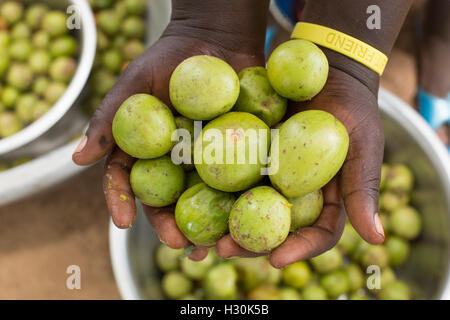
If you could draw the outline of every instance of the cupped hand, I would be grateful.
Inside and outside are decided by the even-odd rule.
[[[155,96],[170,106],[169,91],[169,79],[176,66],[187,58],[196,55],[209,55],[218,57],[228,62],[237,72],[246,67],[264,65],[264,57],[263,52],[254,52],[242,46],[242,50],[228,49],[226,45],[196,37],[178,36],[176,30],[172,29],[171,33],[165,35],[126,68],[93,116],[86,134],[73,155],[73,161],[80,165],[89,165],[109,155],[106,164],[104,179],[104,191],[109,211],[116,226],[120,228],[127,228],[131,226],[136,216],[136,208],[135,199],[129,181],[130,170],[136,159],[126,154],[115,145],[112,133],[112,123],[115,113],[125,99],[134,94],[141,93],[149,93]],[[174,217],[174,207],[156,208],[144,206],[145,214],[161,240],[171,248],[184,248],[192,245],[177,228]],[[208,248],[198,247],[190,255],[191,259],[200,260],[206,256]]]
[[[284,243],[273,251],[270,255],[271,264],[279,269],[297,261],[311,258],[318,255],[331,248],[337,243],[342,233],[346,217],[346,212],[352,224],[366,242],[377,244],[384,242],[384,232],[378,214],[378,207],[379,187],[384,147],[384,136],[376,98],[372,91],[358,80],[344,72],[331,67],[328,80],[323,90],[310,101],[301,103],[291,103],[289,110],[290,115],[304,110],[313,109],[326,111],[332,114],[343,123],[349,133],[350,141],[348,154],[341,170],[323,189],[324,197],[324,208],[317,221],[311,227],[303,228],[291,234]],[[224,258],[239,256],[252,257],[257,255],[242,248],[228,235],[220,240],[216,247],[218,254]]]

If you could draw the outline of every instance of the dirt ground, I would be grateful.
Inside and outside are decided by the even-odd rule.
[[[99,164],[58,186],[39,195],[0,208],[0,299],[116,299],[120,298],[113,276],[109,257],[108,240],[108,216],[101,187],[102,164]],[[382,85],[395,93],[408,103],[414,104],[417,84],[417,73],[413,27],[414,21],[410,18],[400,36],[382,80]],[[81,290],[69,290],[66,286],[66,268],[71,265],[78,265],[81,270]]]

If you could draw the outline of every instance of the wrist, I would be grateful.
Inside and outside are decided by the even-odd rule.
[[[251,54],[256,53],[263,52],[264,48],[265,37],[269,0],[211,0],[207,1],[201,0],[172,0],[172,13],[171,20],[165,31],[163,36],[180,36],[200,39],[231,51]]]

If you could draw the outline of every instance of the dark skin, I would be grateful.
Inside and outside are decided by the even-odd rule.
[[[111,130],[112,119],[120,104],[131,95],[137,93],[151,93],[169,105],[168,82],[173,69],[186,58],[194,55],[205,54],[216,56],[228,62],[237,72],[246,67],[264,65],[263,47],[268,1],[254,0],[231,0],[201,1],[173,0],[174,7],[172,21],[161,39],[141,56],[129,65],[105,99],[91,121],[87,136],[74,153],[73,160],[80,165],[90,164],[110,153],[106,166],[105,183],[105,195],[114,223],[120,228],[128,228],[133,222],[137,211],[129,182],[129,172],[134,160],[115,146]],[[343,65],[341,57],[337,59],[325,51],[330,61],[329,78],[325,87],[313,100],[299,104],[291,104],[290,113],[308,109],[320,109],[334,114],[347,128],[350,138],[349,153],[341,171],[324,189],[324,208],[318,221],[312,226],[293,233],[283,244],[272,252],[270,259],[273,266],[280,268],[297,261],[315,256],[333,247],[341,236],[345,220],[344,206],[352,224],[364,239],[373,244],[384,242],[384,233],[378,215],[378,190],[383,153],[384,139],[376,101],[377,76],[370,70],[352,61]],[[191,245],[176,226],[172,207],[158,208],[145,207],[145,212],[150,222],[162,241],[172,248],[182,248]],[[241,248],[227,235],[216,244],[217,254],[223,258],[256,255]],[[207,248],[197,247],[191,254],[191,259],[200,260],[206,256]],[[305,11],[306,18],[318,15],[316,9],[307,7],[316,2],[310,0]],[[342,2],[325,1],[327,6],[338,6],[343,11]],[[346,5],[353,8],[358,1],[345,0]]]

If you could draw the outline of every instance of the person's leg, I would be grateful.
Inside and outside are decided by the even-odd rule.
[[[427,5],[423,28],[423,36],[421,45],[420,66],[420,85],[422,89],[428,93],[441,98],[447,98],[450,93],[450,0],[430,0]],[[443,142],[449,145],[449,123],[438,128],[438,134]]]

